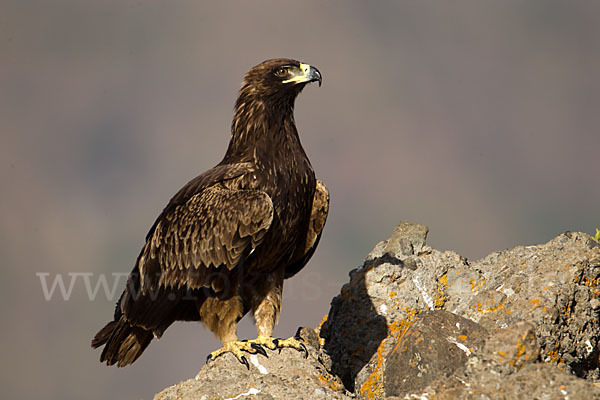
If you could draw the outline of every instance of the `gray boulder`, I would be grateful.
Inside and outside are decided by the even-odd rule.
[[[440,379],[446,379],[466,367],[468,357],[481,348],[488,332],[478,324],[454,314],[439,310],[423,312],[415,322],[409,327],[386,357],[384,371],[384,380],[385,394],[398,396],[420,391]]]
[[[426,244],[427,226],[404,222],[399,225],[389,239],[378,244],[360,267],[350,272],[350,279],[332,301],[330,310],[317,330],[303,328],[298,331],[309,349],[309,357],[304,360],[302,353],[288,349],[267,358],[255,355],[249,357],[249,371],[228,354],[201,369],[196,377],[173,386],[156,395],[155,399],[311,399],[316,398],[339,399],[357,398],[366,399],[520,399],[524,398],[565,399],[600,399],[600,244],[587,234],[567,232],[542,245],[519,247],[491,254],[483,259],[471,262],[452,251],[439,252]]]
[[[406,368],[401,369],[403,375],[394,377],[393,367],[424,356],[423,352],[404,352],[405,360],[394,349],[412,323],[424,327],[427,321],[419,321],[423,312],[434,310],[442,310],[477,323],[481,329],[506,336],[501,341],[494,336],[486,338],[485,350],[496,369],[522,373],[523,364],[545,362],[548,366],[527,367],[527,371],[549,368],[559,369],[572,379],[585,378],[583,383],[596,382],[600,376],[599,362],[600,313],[600,244],[587,234],[567,232],[542,245],[521,247],[493,253],[480,260],[471,262],[452,251],[439,252],[426,245],[427,228],[419,224],[401,223],[395,230],[391,238],[378,244],[361,267],[350,272],[350,280],[333,301],[326,321],[320,329],[324,349],[331,357],[330,371],[341,378],[347,389],[362,398],[382,398],[387,395],[417,394],[420,387],[434,379],[436,373],[447,374],[449,365],[441,362],[440,366],[444,371],[421,373],[422,385],[416,385],[416,377],[411,377]],[[432,340],[445,332],[433,330],[430,336],[423,335],[424,340]],[[454,376],[466,369],[468,362],[461,368],[455,366]],[[446,341],[440,348],[441,354],[451,348]],[[480,376],[471,372],[470,377]]]

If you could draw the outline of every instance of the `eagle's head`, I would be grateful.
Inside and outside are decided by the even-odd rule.
[[[307,83],[317,81],[321,86],[322,77],[318,69],[310,65],[291,59],[273,59],[265,61],[249,70],[244,79],[242,86],[241,93],[246,92],[264,101],[274,100],[278,101],[285,100],[289,100],[293,101]]]
[[[286,132],[296,136],[293,117],[294,100],[308,82],[318,81],[320,86],[323,78],[317,68],[295,60],[282,58],[267,60],[250,69],[245,76],[236,101],[231,129],[233,137],[227,154],[242,153],[256,145],[247,143],[248,139],[253,143],[260,137],[268,137],[277,135],[281,127],[286,126]]]

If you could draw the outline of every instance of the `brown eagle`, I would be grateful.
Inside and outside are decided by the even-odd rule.
[[[223,159],[218,165],[193,179],[174,195],[152,226],[116,307],[113,320],[97,333],[90,344],[95,348],[105,345],[99,360],[110,365],[126,366],[138,359],[154,337],[159,338],[172,323],[179,320],[200,321],[221,340],[223,347],[209,354],[207,362],[229,351],[248,367],[244,352],[267,355],[263,347],[271,349],[290,347],[306,352],[305,346],[296,338],[282,340],[271,337],[280,312],[283,281],[299,272],[312,256],[317,246],[328,214],[329,194],[324,184],[318,180],[300,142],[293,115],[294,100],[308,82],[322,81],[321,73],[314,67],[291,59],[272,59],[253,67],[245,76],[235,105],[229,146]],[[236,330],[238,321],[249,312],[253,314],[259,336],[254,340],[238,341]]]

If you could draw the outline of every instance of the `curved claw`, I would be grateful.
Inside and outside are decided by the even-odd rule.
[[[212,354],[209,354],[206,359],[205,365],[206,364],[208,364],[214,361],[213,357],[212,359]]]
[[[278,354],[282,353],[281,352],[282,347],[280,347],[279,342],[279,341],[283,339],[280,338],[274,338],[273,341],[273,343],[278,350]]]
[[[241,356],[240,360],[239,358],[240,363],[244,364],[249,371],[249,364],[245,356]]]
[[[254,343],[251,343],[251,347],[255,350],[257,354],[260,354],[268,358],[268,356],[266,352],[262,346],[258,344]]]
[[[306,347],[303,343],[301,343],[299,344],[302,349],[304,353],[304,358],[307,359],[308,357],[308,351]]]

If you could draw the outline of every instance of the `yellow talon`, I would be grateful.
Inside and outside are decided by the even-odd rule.
[[[301,338],[292,337],[287,339],[275,339],[275,345],[281,352],[281,348],[293,348],[299,351],[304,351],[304,358],[308,358],[308,351],[305,345],[302,343]]]
[[[278,340],[272,337],[268,336],[259,336],[255,339],[248,342],[254,343],[258,345],[263,346],[271,350],[275,350],[277,348],[276,344],[276,340]]]
[[[248,342],[244,341],[231,341],[223,344],[223,347],[209,354],[206,361],[208,363],[215,360],[217,358],[226,353],[231,353],[237,358],[239,362],[243,364],[249,369],[249,365],[247,360],[243,352],[256,353],[256,350],[252,348]]]
[[[208,363],[226,353],[231,353],[237,358],[239,362],[243,364],[249,369],[249,364],[244,354],[244,352],[252,354],[260,354],[266,357],[269,357],[263,347],[265,347],[271,350],[280,349],[286,347],[295,349],[304,352],[304,356],[306,359],[308,355],[308,351],[305,345],[300,340],[295,338],[283,339],[276,339],[266,336],[258,336],[257,339],[244,341],[232,341],[224,343],[223,347],[209,354],[206,361]]]

